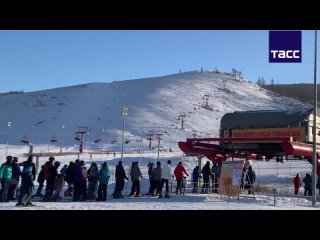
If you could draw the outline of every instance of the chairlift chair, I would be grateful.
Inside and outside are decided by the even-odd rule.
[[[117,142],[116,137],[113,137],[112,141],[110,142],[113,144]]]
[[[29,144],[30,142],[26,136],[22,138],[24,139],[21,140],[21,142],[25,144]]]

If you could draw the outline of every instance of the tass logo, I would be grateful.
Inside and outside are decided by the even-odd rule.
[[[299,64],[302,60],[301,43],[301,31],[269,31],[269,62],[299,62]]]

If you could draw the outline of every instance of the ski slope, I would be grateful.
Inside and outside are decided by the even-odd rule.
[[[143,139],[142,148],[146,149],[148,145],[146,138],[147,131],[161,131],[164,135],[159,147],[164,150],[171,148],[178,150],[177,142],[193,136],[195,129],[197,136],[218,136],[221,117],[226,113],[235,111],[267,109],[273,110],[286,109],[295,109],[305,105],[295,100],[276,95],[245,79],[232,77],[229,73],[223,73],[207,71],[201,72],[189,72],[159,77],[122,81],[115,81],[111,83],[90,83],[81,85],[24,93],[17,92],[0,94],[0,125],[0,144],[7,145],[22,145],[20,141],[25,137],[34,145],[50,145],[48,149],[58,149],[63,146],[72,151],[76,151],[78,144],[74,138],[78,126],[87,126],[90,130],[85,136],[85,149],[120,151],[121,147],[123,120],[121,114],[123,106],[127,106],[129,110],[128,116],[125,120],[125,139],[131,141],[125,146],[129,150],[135,151],[139,145],[136,141],[139,137]],[[182,119],[178,120],[178,115],[185,114],[184,123],[184,129],[182,129]],[[94,139],[101,138],[101,144],[94,144]],[[56,137],[57,142],[53,144],[49,142],[52,137]],[[155,138],[152,142],[152,146],[158,146]],[[209,96],[207,103],[204,99],[204,94]],[[10,120],[11,126],[6,126]],[[112,144],[113,139],[118,143]]]

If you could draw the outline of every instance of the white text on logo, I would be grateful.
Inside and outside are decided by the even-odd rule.
[[[275,58],[300,58],[300,56],[298,55],[300,52],[300,50],[286,50],[288,51],[282,50],[271,50],[270,52],[272,53],[272,57]]]

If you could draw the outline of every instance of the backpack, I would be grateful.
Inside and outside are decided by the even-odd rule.
[[[51,176],[50,169],[52,167],[50,163],[49,163],[45,165],[44,168],[44,178],[46,179],[50,179]]]
[[[100,183],[108,184],[108,183],[110,176],[109,169],[100,169],[99,174],[99,179]]]

